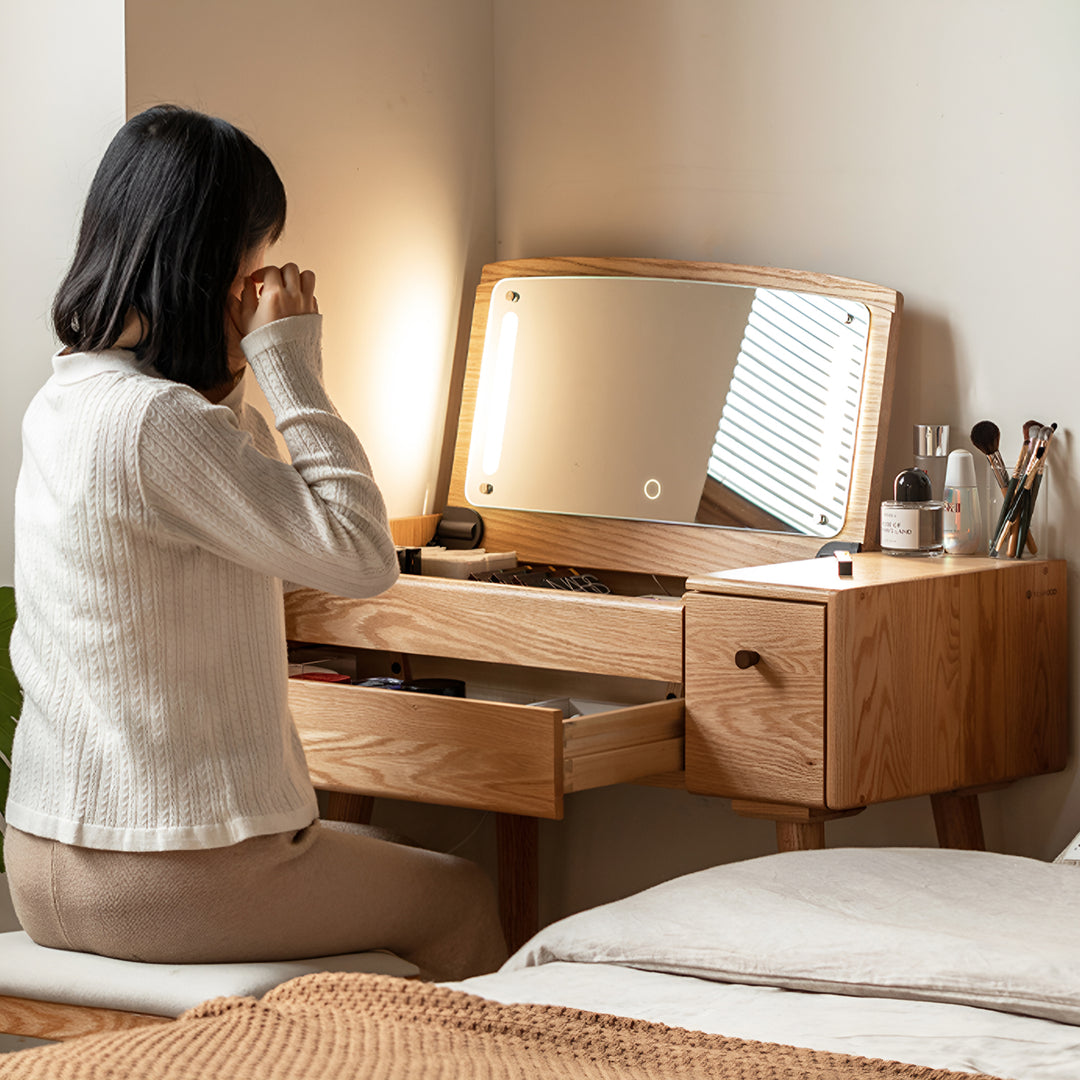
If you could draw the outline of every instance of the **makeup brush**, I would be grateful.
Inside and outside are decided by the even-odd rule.
[[[1043,430],[1044,439],[1042,455],[1035,470],[1025,511],[1021,521],[1019,533],[1019,550],[1023,551],[1023,545],[1025,538],[1033,554],[1037,553],[1031,544],[1029,529],[1050,447],[1050,443],[1058,424],[1055,422]]]
[[[1023,549],[1021,545],[1026,537],[1032,506],[1032,489],[1044,461],[1046,452],[1057,425],[1039,428],[1030,439],[1030,448],[1013,502],[1009,510],[1006,531],[1009,535],[1008,555],[1012,557],[1022,553]],[[998,548],[1005,534],[1004,532],[998,542]]]
[[[1009,477],[1007,469],[999,451],[1000,429],[993,421],[983,420],[975,424],[971,430],[970,439],[973,445],[985,455],[1003,496],[1007,488]]]
[[[1001,547],[1008,528],[1009,513],[1012,505],[1019,480],[1027,455],[1029,444],[1029,426],[1025,423],[1024,430],[1024,440],[1014,468],[1003,495],[1002,506],[990,545],[990,555],[996,554]]]
[[[1038,428],[1041,432],[1042,426],[1038,420],[1028,420],[1023,426],[1023,443],[1014,469],[1004,494],[1002,508],[990,547],[990,553],[994,554],[999,551],[1015,517],[1014,509],[1020,488],[1021,477],[1024,475],[1030,456],[1032,430]]]
[[[1049,449],[1049,442],[1056,431],[1058,424],[1055,422],[1049,426],[1049,434],[1047,437],[1047,451],[1039,465],[1032,488],[1032,504],[1035,501],[1042,478],[1046,462]]]
[[[1031,489],[1039,467],[1045,454],[1047,442],[1040,433],[1039,438],[1033,443],[1025,473],[1010,515],[1009,525],[1010,529],[1008,555],[1013,558],[1022,553],[1031,511]]]

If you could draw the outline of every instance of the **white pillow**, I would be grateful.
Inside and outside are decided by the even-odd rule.
[[[541,931],[506,963],[504,971],[556,961],[607,963],[716,980],[865,996],[898,997],[966,1004],[1080,1024],[1080,879],[1073,870],[1025,858],[982,852],[935,849],[839,849],[785,853],[716,867],[667,882],[634,896],[571,916]]]

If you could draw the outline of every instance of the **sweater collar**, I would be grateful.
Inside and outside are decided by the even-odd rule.
[[[67,353],[63,351],[56,353],[53,358],[54,380],[61,385],[70,385],[104,373],[139,374],[159,379],[164,378],[153,367],[138,360],[133,351],[125,349],[110,349],[94,353],[80,352]],[[238,413],[244,402],[248,368],[244,368],[244,373],[227,396],[217,403]]]
[[[110,349],[94,353],[82,352],[57,352],[53,358],[53,370],[56,381],[64,385],[75,383],[100,374],[112,372],[128,374],[144,374],[158,377],[151,366],[140,363],[131,350],[121,349]]]

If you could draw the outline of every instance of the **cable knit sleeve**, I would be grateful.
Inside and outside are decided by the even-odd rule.
[[[278,320],[243,338],[242,345],[290,451],[292,464],[274,460],[259,452],[229,407],[212,405],[188,387],[170,383],[157,395],[140,426],[136,455],[139,484],[148,507],[173,535],[262,573],[350,597],[372,596],[387,589],[397,577],[397,561],[382,497],[361,444],[330,402],[321,381],[321,315],[305,315]]]

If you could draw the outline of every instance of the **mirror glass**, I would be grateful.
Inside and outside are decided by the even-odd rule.
[[[816,294],[704,281],[633,277],[554,276],[503,278],[492,291],[467,467],[466,498],[475,507],[749,528],[830,537],[841,530],[848,500],[870,313],[863,303]]]

